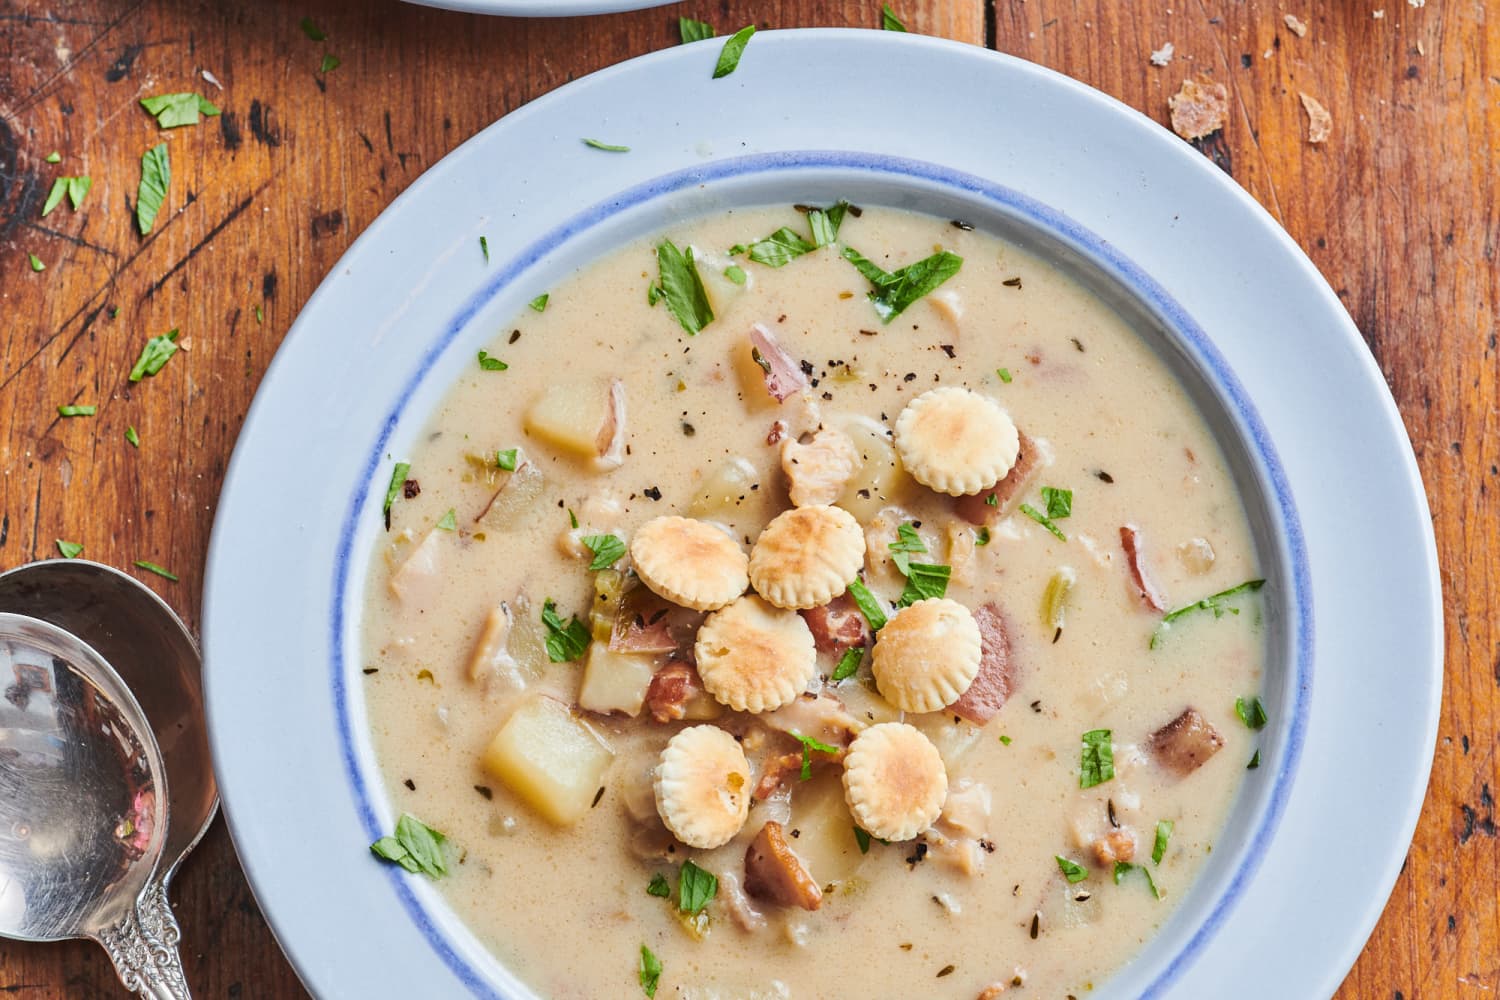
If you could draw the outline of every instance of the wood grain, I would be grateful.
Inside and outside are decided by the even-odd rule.
[[[295,313],[354,238],[428,165],[504,113],[586,72],[675,43],[678,13],[734,26],[879,25],[879,3],[808,0],[693,2],[633,14],[563,21],[485,19],[382,2],[220,3],[183,0],[13,0],[0,10],[0,565],[51,556],[58,537],[84,543],[87,556],[121,566],[145,558],[175,570],[181,582],[143,576],[194,623],[209,528],[229,453],[258,381]],[[1380,0],[1305,4],[1306,36],[1295,35],[1282,20],[1288,9],[1260,0],[1190,0],[1148,5],[1119,0],[901,0],[895,7],[912,30],[985,44],[1065,72],[1164,122],[1167,97],[1189,76],[1203,75],[1227,86],[1232,114],[1223,132],[1199,145],[1283,223],[1339,292],[1379,361],[1407,423],[1428,488],[1443,570],[1448,651],[1442,727],[1421,826],[1385,915],[1340,993],[1341,998],[1481,997],[1500,991],[1500,852],[1493,793],[1500,785],[1500,637],[1491,612],[1500,597],[1500,443],[1495,324],[1496,152],[1500,139],[1500,39],[1482,4]],[[175,889],[187,974],[201,997],[296,997],[302,992],[256,909],[220,822],[185,868]],[[0,945],[0,993],[25,997],[121,995],[103,953],[90,944]],[[149,238],[135,233],[131,211],[142,151],[166,140],[174,174],[169,200]],[[135,103],[145,94],[198,89],[223,106],[223,116],[163,134]],[[124,378],[147,337],[179,327],[185,349],[155,377],[133,385]],[[39,213],[54,176],[88,174],[94,185],[81,209]],[[1336,123],[1329,143],[1309,145],[1299,91],[1326,104]],[[58,418],[62,403],[97,403],[94,418]],[[1170,40],[1176,51],[1168,67],[1151,67],[1147,55]],[[308,15],[330,36],[314,43],[297,26]],[[1330,863],[1337,864],[1338,830],[1329,831]],[[139,450],[123,440],[128,425],[140,431]],[[342,64],[319,73],[325,52]],[[30,252],[48,269],[31,272]]]

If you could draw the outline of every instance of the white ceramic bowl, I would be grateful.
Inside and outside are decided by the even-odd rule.
[[[962,218],[1020,241],[1070,270],[1125,312],[1178,372],[1221,436],[1248,506],[1267,576],[1268,670],[1264,767],[1250,775],[1209,865],[1158,936],[1094,996],[1261,997],[1273,955],[1277,991],[1301,997],[1332,993],[1377,920],[1414,828],[1433,750],[1441,683],[1440,605],[1434,543],[1416,465],[1385,384],[1348,316],[1307,259],[1256,203],[1194,150],[1136,112],[1059,75],[982,49],[896,33],[822,30],[757,33],[734,75],[709,81],[718,46],[677,47],[589,76],[513,113],[435,165],[364,233],[308,303],[263,381],[233,456],[212,537],[204,609],[206,691],[221,792],[240,858],[277,936],[312,992],[332,996],[532,996],[474,938],[426,881],[373,861],[366,846],[394,824],[367,737],[357,655],[361,594],[391,467],[479,347],[535,294],[626,239],[729,206],[850,199]],[[632,147],[623,155],[585,147],[584,136]],[[632,965],[622,959],[622,994],[630,994]]]

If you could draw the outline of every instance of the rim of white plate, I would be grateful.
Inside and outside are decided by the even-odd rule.
[[[221,605],[217,596],[217,588],[224,579],[219,568],[221,564],[220,552],[222,545],[231,544],[227,540],[236,523],[231,517],[234,501],[246,488],[239,485],[242,466],[249,462],[253,467],[256,460],[252,455],[256,433],[277,437],[278,429],[273,426],[262,432],[258,423],[261,409],[272,404],[267,402],[280,385],[282,367],[296,363],[287,359],[293,356],[293,349],[301,349],[310,357],[317,355],[318,347],[304,348],[303,343],[311,338],[304,330],[328,321],[328,314],[337,308],[330,302],[337,297],[348,299],[348,294],[336,279],[352,270],[361,258],[369,258],[379,247],[381,240],[389,235],[386,231],[400,223],[410,224],[416,217],[412,213],[423,214],[419,202],[424,199],[438,205],[444,195],[438,188],[441,181],[453,181],[447,174],[462,173],[464,160],[484,151],[481,147],[503,149],[507,137],[504,132],[523,132],[528,123],[535,124],[539,116],[558,110],[552,105],[570,103],[577,106],[588,89],[597,93],[603,89],[606,82],[619,85],[621,76],[650,76],[654,74],[663,78],[659,83],[668,84],[673,83],[677,74],[699,69],[707,56],[711,65],[712,54],[707,52],[708,46],[698,46],[702,51],[691,51],[692,47],[652,55],[603,72],[571,85],[514,114],[468,143],[432,170],[408,192],[398,199],[356,244],[335,271],[335,277],[329,279],[309,303],[282,352],[275,361],[249,418],[226,483],[224,508],[221,512],[221,520],[216,524],[211,552],[205,608],[205,633],[207,654],[206,660],[212,661],[214,657],[218,623],[221,619],[217,613]],[[1019,78],[1036,90],[1044,91],[1066,104],[1080,105],[1084,108],[1083,117],[1087,119],[1090,112],[1100,117],[1091,123],[1097,126],[1104,121],[1135,138],[1161,145],[1164,134],[1155,126],[1150,124],[1143,118],[1125,109],[1106,98],[1077,84],[1035,67],[964,46],[928,39],[915,38],[894,39],[877,32],[859,32],[825,30],[817,31],[777,32],[758,35],[755,44],[760,48],[753,47],[737,76],[741,73],[746,75],[739,81],[743,84],[757,83],[755,70],[745,71],[754,64],[749,60],[752,53],[761,62],[763,70],[768,73],[772,64],[791,58],[792,63],[797,62],[796,56],[814,54],[805,50],[807,46],[817,47],[832,42],[840,52],[841,59],[847,67],[848,60],[844,58],[850,50],[857,48],[862,52],[875,55],[861,70],[870,71],[881,62],[880,55],[896,54],[900,58],[905,58],[910,53],[917,52],[922,55],[915,62],[930,61],[933,56],[941,56],[940,61],[964,65],[955,67],[954,76],[963,76],[959,69],[967,68],[982,76],[994,76],[1001,82],[1015,83],[1014,78]],[[1306,287],[1296,290],[1323,314],[1317,318],[1330,329],[1327,336],[1337,339],[1341,335],[1346,342],[1352,340],[1358,350],[1342,359],[1346,364],[1352,360],[1354,376],[1362,376],[1367,380],[1373,375],[1380,388],[1374,401],[1375,408],[1386,421],[1385,430],[1390,431],[1392,422],[1399,434],[1399,422],[1394,421],[1394,409],[1370,360],[1351,325],[1327,287],[1312,269],[1310,264],[1291,244],[1285,236],[1246,195],[1189,149],[1178,144],[1175,139],[1165,138],[1170,145],[1157,151],[1163,155],[1170,166],[1200,182],[1205,182],[1214,195],[1212,200],[1216,203],[1222,200],[1225,206],[1234,206],[1255,225],[1250,230],[1264,242],[1268,241],[1273,249],[1281,252],[1267,264],[1275,264],[1280,271],[1288,271]],[[300,937],[293,926],[296,922],[289,917],[287,909],[281,902],[286,891],[284,887],[278,885],[275,876],[267,873],[267,869],[258,864],[262,859],[260,850],[256,846],[258,839],[254,834],[254,824],[248,817],[242,822],[237,810],[237,789],[238,778],[233,770],[235,761],[244,755],[237,753],[240,748],[234,741],[235,714],[230,707],[220,708],[220,701],[214,696],[219,686],[218,672],[210,669],[208,678],[209,682],[211,719],[214,723],[215,749],[219,762],[221,784],[225,787],[226,809],[248,872],[273,924],[304,977],[312,985],[325,982],[316,967],[316,963],[309,960],[304,948],[300,946]],[[1405,800],[1407,806],[1397,828],[1400,838],[1400,844],[1373,845],[1380,856],[1380,866],[1389,877],[1379,891],[1378,899],[1365,892],[1366,898],[1363,905],[1354,908],[1360,913],[1357,921],[1361,926],[1353,929],[1340,957],[1341,962],[1345,956],[1351,961],[1376,917],[1394,876],[1415,818],[1415,810],[1420,804],[1420,791],[1425,785],[1426,767],[1430,760],[1432,737],[1435,733],[1436,690],[1440,682],[1440,670],[1433,685],[1427,690],[1429,712],[1427,714],[1430,725],[1427,729],[1427,739],[1422,741],[1422,732],[1416,732],[1419,742],[1425,742],[1426,750],[1418,773],[1410,773],[1408,779],[1415,789],[1414,793],[1408,790]],[[1405,461],[1396,463],[1406,475],[1407,493],[1415,492],[1416,505],[1425,513],[1425,500],[1422,495],[1419,481],[1415,476],[1415,468],[1403,436],[1396,438],[1397,450]],[[1421,582],[1430,586],[1428,608],[1430,616],[1436,600],[1435,576],[1431,572],[1435,561],[1431,549],[1431,535],[1429,527],[1426,531],[1426,551],[1415,552],[1419,564],[1423,555],[1427,557]],[[1423,624],[1427,625],[1428,638],[1432,641],[1428,651],[1433,657],[1431,663],[1440,664],[1440,640],[1431,624],[1437,618],[1429,617]],[[528,268],[546,266],[545,253],[537,253],[532,259],[523,261],[512,276],[529,273]],[[451,921],[438,921],[444,925],[441,933],[435,931],[439,954],[454,935]],[[457,974],[459,981],[482,982],[486,977],[485,973],[477,974],[479,978],[459,973],[450,960],[455,953],[449,947],[448,956],[444,961],[450,972]],[[498,296],[497,302],[502,302],[507,297],[500,293],[506,281],[493,277],[488,283],[488,296]],[[1349,961],[1345,960],[1342,965],[1330,972],[1326,967],[1318,978],[1319,983],[1336,982],[1335,976],[1341,976]],[[340,610],[339,603],[329,600],[331,591],[325,590],[322,601],[313,601],[314,608],[333,606],[329,609],[336,615]],[[556,156],[565,161],[578,159],[578,151],[560,147],[554,151],[549,150],[549,156]],[[419,909],[429,906],[433,903],[435,895],[426,886],[417,886],[417,894],[423,896],[423,902],[417,905]],[[363,494],[373,486],[367,469],[363,477],[357,476],[348,481],[357,484]],[[413,898],[407,885],[395,876],[386,876],[385,880],[402,887],[400,891],[409,898]],[[467,319],[473,317],[472,312],[453,328],[449,340],[459,336],[465,328]],[[469,242],[470,238],[459,223],[455,228],[456,235],[451,238]],[[459,950],[467,954],[473,951],[473,941],[460,941]],[[427,364],[435,361],[442,350],[428,351]],[[341,651],[339,641],[330,642],[330,650],[336,655]],[[710,163],[722,165],[731,161],[725,159],[710,157]],[[464,278],[469,284],[472,296],[473,276],[466,273]],[[514,262],[514,258],[499,253],[502,262]],[[480,285],[485,286],[484,275],[481,270],[477,275]],[[440,316],[444,313],[434,305],[430,311]],[[1421,550],[1425,547],[1420,544],[1424,539],[1418,537],[1416,549]],[[648,184],[651,180],[649,175],[639,183]],[[286,428],[280,428],[281,437],[286,437]],[[517,298],[516,306],[525,301],[525,298]],[[599,207],[603,207],[608,199],[599,201]],[[351,764],[356,777],[359,769]],[[976,63],[982,68],[974,70],[972,64]],[[369,496],[363,496],[363,502],[368,504]],[[642,166],[649,170],[652,164],[648,163]],[[1383,444],[1390,444],[1388,435]],[[446,311],[452,315],[451,304]],[[1171,299],[1169,287],[1166,298]],[[534,248],[538,245],[533,241],[530,245]],[[1286,761],[1289,769],[1291,757]],[[1394,865],[1390,862],[1394,853]],[[690,156],[686,162],[693,162]],[[1270,847],[1276,847],[1274,840]],[[1101,242],[1100,247],[1108,247]],[[494,971],[486,969],[486,974]],[[1063,220],[1068,217],[1059,215]],[[617,140],[619,136],[610,136]],[[251,779],[247,776],[247,785]],[[1186,312],[1182,318],[1186,320]]]

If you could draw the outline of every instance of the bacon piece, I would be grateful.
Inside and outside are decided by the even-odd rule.
[[[645,587],[639,585],[624,596],[616,615],[609,642],[609,649],[620,652],[665,653],[677,652],[690,661],[694,637],[704,618],[704,613],[681,607],[660,597]]]
[[[767,760],[752,796],[758,801],[766,801],[783,785],[788,783],[792,774],[800,774],[802,756],[800,752],[783,754]]]
[[[685,718],[688,704],[695,696],[703,694],[705,690],[695,669],[685,662],[674,660],[653,675],[645,696],[645,704],[655,722],[664,724]]]
[[[1023,431],[1018,431],[1019,449],[1016,462],[1004,478],[991,489],[975,494],[954,498],[954,510],[957,515],[975,525],[991,524],[1010,512],[1011,504],[1021,496],[1047,461],[1043,449]],[[989,501],[992,496],[996,499],[992,505]]]
[[[759,354],[757,362],[764,370],[767,391],[779,402],[809,387],[808,379],[795,359],[784,350],[770,330],[758,322],[752,326],[749,336],[753,349]]]
[[[1141,547],[1140,532],[1134,525],[1125,525],[1120,528],[1121,541],[1130,567],[1132,580],[1147,606],[1158,613],[1164,612],[1166,608],[1165,601],[1158,590],[1146,575]]]
[[[1224,740],[1194,707],[1188,707],[1176,718],[1151,734],[1147,741],[1147,748],[1158,764],[1180,777],[1190,775],[1223,747]]]
[[[796,906],[811,911],[821,907],[822,891],[785,839],[780,822],[770,821],[765,824],[746,852],[744,889],[750,896],[768,900],[782,906]]]
[[[996,604],[991,601],[974,610],[973,617],[980,630],[981,642],[981,662],[978,674],[972,684],[955,702],[948,706],[948,710],[976,724],[983,725],[998,713],[1014,689],[1015,671],[1004,616]]]
[[[812,633],[818,652],[840,655],[850,649],[867,645],[871,638],[867,621],[851,597],[846,592],[825,605],[799,611]]]

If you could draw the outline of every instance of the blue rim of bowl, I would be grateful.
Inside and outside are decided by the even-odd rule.
[[[379,490],[375,478],[387,446],[409,401],[441,356],[481,309],[543,258],[579,234],[619,214],[663,196],[711,182],[780,171],[835,168],[933,183],[990,201],[1086,253],[1126,290],[1149,305],[1174,333],[1188,342],[1208,369],[1209,378],[1242,422],[1273,494],[1292,573],[1295,634],[1294,707],[1273,790],[1241,862],[1206,919],[1142,993],[1143,998],[1161,994],[1197,956],[1237,902],[1245,883],[1255,872],[1284,811],[1304,742],[1311,684],[1313,627],[1310,580],[1303,534],[1285,472],[1262,419],[1215,344],[1165,289],[1105,240],[1060,211],[1008,187],[969,173],[910,158],[851,151],[805,150],[746,155],[668,173],[633,186],[572,216],[519,252],[502,270],[459,308],[423,356],[388,413],[369,455],[360,484],[352,493],[340,533],[334,571],[331,625],[331,682],[341,750],[358,813],[371,842],[382,835],[354,744],[343,642],[350,565],[360,512]],[[505,1000],[444,936],[399,869],[391,867],[386,874],[410,917],[438,956],[475,996]]]

